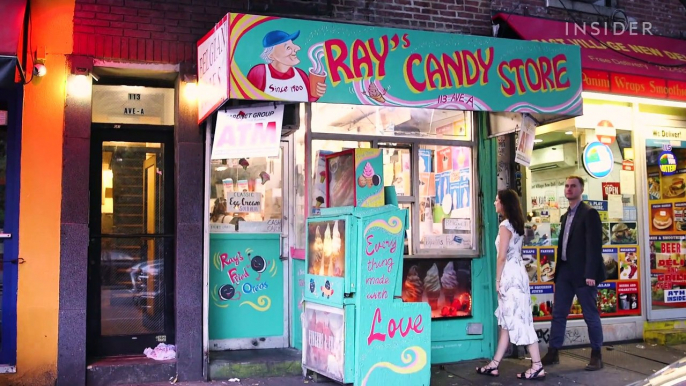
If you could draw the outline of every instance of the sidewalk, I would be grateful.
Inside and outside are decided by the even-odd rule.
[[[672,362],[686,356],[686,345],[669,347],[640,343],[633,343],[603,347],[603,356],[605,368],[596,372],[590,372],[583,370],[590,356],[590,349],[586,348],[572,349],[561,351],[560,364],[546,368],[547,375],[546,380],[532,383],[536,385],[560,385],[591,386],[601,385],[606,386],[622,386],[644,378]],[[500,377],[486,377],[475,374],[475,367],[485,365],[487,361],[468,361],[441,366],[432,366],[431,386],[521,385],[530,383],[516,379],[516,374],[526,370],[529,365],[529,359],[505,359],[500,366]],[[323,382],[317,383],[312,379],[297,377],[280,377],[256,379],[243,379],[238,382],[221,381],[207,382],[179,382],[174,385],[182,386],[213,386],[222,385],[245,386],[269,386],[336,385],[332,382]],[[171,383],[145,384],[145,386],[165,386]]]

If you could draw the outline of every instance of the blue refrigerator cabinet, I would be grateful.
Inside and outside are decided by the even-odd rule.
[[[428,303],[404,303],[401,298],[401,280],[404,244],[408,212],[393,205],[372,208],[358,207],[323,208],[319,216],[310,217],[307,221],[306,275],[304,295],[302,361],[306,369],[342,383],[366,386],[380,385],[395,381],[402,385],[429,386],[430,376],[431,311]]]

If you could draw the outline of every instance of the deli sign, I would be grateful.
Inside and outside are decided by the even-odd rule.
[[[606,92],[609,93],[666,99],[681,101],[686,101],[686,82],[681,81],[643,76],[609,72],[587,69],[583,69],[582,74],[583,87],[584,91]]]
[[[198,123],[200,123],[228,98],[228,77],[229,73],[228,62],[228,50],[229,18],[227,14],[219,23],[200,40],[197,45],[198,91]]]
[[[218,113],[214,141],[210,159],[234,159],[254,157],[274,157],[279,155],[284,106],[271,104],[263,107],[242,108],[220,111]]]

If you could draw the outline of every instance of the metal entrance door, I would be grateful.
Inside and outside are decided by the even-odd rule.
[[[141,355],[146,347],[155,347],[159,342],[174,343],[174,320],[173,275],[174,253],[173,220],[174,196],[173,173],[173,128],[132,127],[115,130],[94,126],[92,132],[91,163],[90,232],[88,290],[88,347],[90,356]]]

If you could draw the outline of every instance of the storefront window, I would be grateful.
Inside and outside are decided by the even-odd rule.
[[[383,186],[394,186],[399,205],[409,209],[411,221],[407,242],[407,255],[430,257],[463,255],[476,256],[475,208],[472,204],[474,197],[474,142],[470,141],[472,137],[471,115],[461,111],[361,106],[312,104],[312,113],[312,214],[318,213],[317,208],[325,206],[326,191],[324,158],[327,154],[349,148],[371,147],[381,149],[383,157]]]
[[[525,227],[523,254],[527,260],[526,270],[529,276],[532,298],[532,313],[535,320],[550,320],[553,308],[554,278],[559,246],[560,217],[568,210],[569,204],[564,195],[564,186],[567,176],[574,175],[581,176],[585,184],[582,199],[599,211],[603,227],[603,244],[602,255],[608,279],[599,286],[598,307],[602,317],[640,315],[640,269],[638,236],[642,229],[637,220],[637,212],[634,164],[634,151],[631,126],[621,122],[630,112],[618,120],[616,115],[603,116],[602,109],[588,108],[589,112],[583,117],[538,127],[530,166],[526,171],[524,196],[528,222]],[[575,299],[570,311],[570,318],[581,318],[581,307]],[[600,115],[591,112],[601,111]]]
[[[472,172],[472,150],[466,147],[432,146],[421,145],[419,151],[419,224],[420,248],[427,250],[448,250],[471,249],[474,245],[474,228],[473,220],[474,208],[472,204],[473,197]]]
[[[646,151],[646,163],[648,198],[649,235],[652,309],[656,310],[686,307],[686,271],[685,267],[686,255],[686,186],[684,182],[686,175],[686,143],[680,139],[686,138],[686,129],[673,127],[647,128]]]
[[[470,115],[462,111],[399,107],[351,105],[319,104],[313,104],[313,116],[326,119],[316,120],[312,127],[312,132],[366,135],[375,136],[433,138],[464,141],[472,141],[472,125],[469,119]]]
[[[371,148],[371,142],[364,142],[340,140],[312,140],[312,158],[313,162],[312,169],[313,174],[311,184],[311,202],[311,214],[319,214],[319,208],[327,208],[326,175],[326,169],[325,164],[326,156],[335,153],[348,149],[361,148]]]
[[[411,145],[404,146],[396,144],[381,144],[380,146],[383,150],[384,172],[384,186],[394,186],[397,196],[412,196],[411,161]]]
[[[210,233],[229,233],[233,232],[256,233],[264,232],[273,233],[280,233],[283,209],[282,152],[276,157],[255,157],[232,159],[212,160],[211,165],[210,180],[212,184],[210,202]]]

